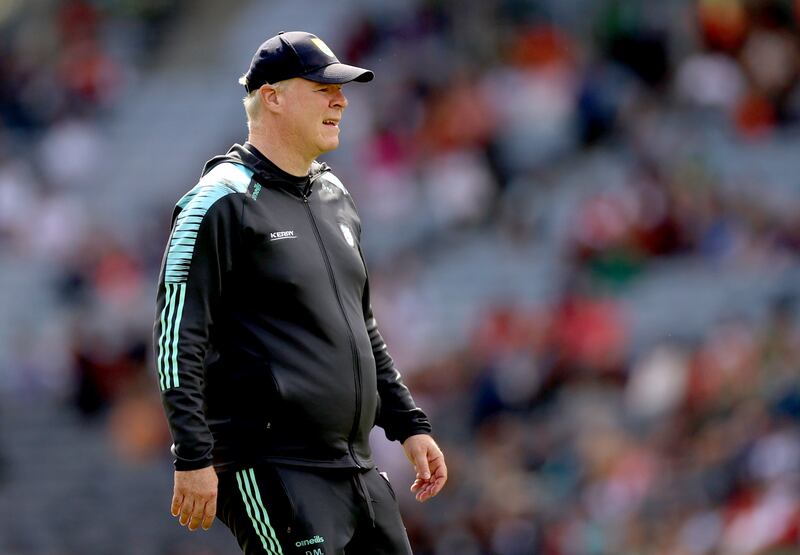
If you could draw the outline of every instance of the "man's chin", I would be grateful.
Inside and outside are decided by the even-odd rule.
[[[339,145],[339,141],[337,137],[335,140],[328,139],[328,140],[322,142],[319,149],[323,152],[326,152],[337,149]]]

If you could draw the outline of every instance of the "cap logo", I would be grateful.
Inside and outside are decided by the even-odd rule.
[[[335,57],[335,56],[331,49],[320,39],[316,37],[310,39],[317,48],[322,51],[326,55],[331,57]]]

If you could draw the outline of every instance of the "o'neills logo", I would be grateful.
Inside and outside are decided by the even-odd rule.
[[[294,231],[286,231],[270,232],[270,241],[273,241],[287,239],[292,239],[297,238]]]
[[[307,539],[299,541],[295,543],[296,547],[300,547],[317,544],[324,543],[324,538],[316,534],[314,537]]]

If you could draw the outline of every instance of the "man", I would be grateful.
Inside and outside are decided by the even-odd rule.
[[[191,530],[210,527],[216,514],[232,531],[246,554],[411,554],[391,484],[374,466],[367,438],[373,425],[381,426],[389,439],[400,441],[417,474],[411,490],[421,502],[438,494],[448,477],[443,455],[431,437],[429,419],[414,403],[386,349],[372,312],[367,272],[360,246],[361,225],[351,196],[327,165],[315,161],[316,157],[339,146],[339,123],[348,104],[341,87],[348,81],[370,82],[373,72],[341,63],[323,41],[308,32],[285,32],[260,45],[242,82],[247,92],[248,141],[209,161],[198,184],[177,203],[160,277],[154,339],[160,387],[174,442],[175,468],[172,514]]]

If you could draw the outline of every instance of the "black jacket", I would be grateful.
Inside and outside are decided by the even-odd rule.
[[[372,467],[368,435],[374,424],[383,427],[389,439],[403,441],[412,434],[431,432],[427,416],[415,405],[384,345],[371,309],[367,272],[360,246],[360,221],[351,196],[326,165],[315,162],[308,177],[298,178],[283,172],[247,143],[209,161],[198,184],[176,204],[171,234],[160,273],[154,334],[156,364],[163,401],[174,442],[175,468],[186,471],[214,464],[219,471],[265,461],[321,467]]]

